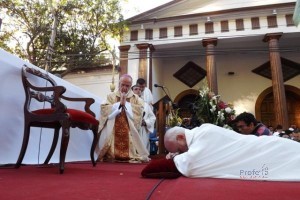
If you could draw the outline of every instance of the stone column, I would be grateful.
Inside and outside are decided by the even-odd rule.
[[[288,116],[286,100],[284,85],[282,68],[280,55],[278,41],[282,35],[282,33],[273,33],[269,34],[266,34],[263,40],[264,42],[268,42],[269,46],[269,51],[270,63],[272,79],[272,83],[274,99],[274,107],[275,123],[277,124],[281,124],[285,130],[289,127],[289,123]]]
[[[138,78],[142,78],[146,80],[147,83],[148,77],[148,73],[147,75],[148,69],[148,59],[147,59],[149,44],[147,43],[143,43],[139,44],[136,44],[136,46],[139,50],[139,63]]]
[[[149,75],[148,88],[152,91],[153,82],[152,75],[153,77],[152,68],[152,59],[153,53],[155,50],[154,46],[151,44],[149,46],[150,51],[149,60]]]
[[[118,47],[120,51],[120,75],[127,74],[128,72],[128,52],[131,46],[129,45],[123,45],[125,46],[120,46]]]
[[[206,46],[206,63],[207,77],[208,85],[211,91],[215,93],[216,94],[218,94],[217,75],[217,70],[216,65],[214,48],[217,44],[217,38],[212,38],[208,39],[203,39],[202,43],[205,48]]]

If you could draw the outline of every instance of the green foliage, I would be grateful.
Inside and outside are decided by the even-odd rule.
[[[49,60],[45,59],[49,45],[54,18],[58,21],[56,30],[57,30],[53,51],[50,70],[62,66],[68,69],[98,66],[102,63],[107,61],[101,53],[111,48],[108,44],[108,38],[114,38],[119,39],[120,34],[126,25],[121,14],[121,10],[118,0],[65,0],[61,1],[41,0],[0,0],[0,11],[4,13],[2,29],[0,33],[0,47],[23,58],[40,67],[44,67]]]
[[[44,40],[45,35],[49,35],[49,30],[50,20],[45,19],[48,14],[46,6],[41,4],[40,1],[32,1],[24,0],[26,1],[10,0],[2,0],[0,3],[0,10],[5,13],[5,17],[3,18],[2,33],[6,34],[6,38],[2,38],[3,34],[0,36],[3,41],[4,45],[9,47],[9,51],[16,54],[22,58],[27,59],[32,63],[37,64],[36,60],[42,52],[39,52],[34,49],[46,49],[47,43],[42,45],[41,41]]]

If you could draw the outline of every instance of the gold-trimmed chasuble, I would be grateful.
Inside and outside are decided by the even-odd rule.
[[[129,156],[129,134],[128,134],[130,129],[125,110],[123,107],[121,113],[117,116],[116,116],[114,128],[115,132],[114,149],[115,159],[118,160],[123,161],[127,161],[130,159]]]

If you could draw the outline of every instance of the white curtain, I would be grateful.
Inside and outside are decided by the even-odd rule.
[[[24,120],[23,107],[25,99],[25,95],[21,78],[21,69],[24,64],[31,67],[36,67],[31,64],[1,49],[0,50],[0,78],[1,82],[0,87],[1,94],[0,95],[0,165],[14,163],[16,162],[19,154],[23,138],[23,132]],[[49,151],[53,136],[53,132],[52,129],[31,128],[31,133],[27,151],[23,160],[23,164],[34,164],[43,163]],[[79,161],[90,160],[90,151],[93,135],[91,131],[84,131],[77,128],[71,128],[71,132],[69,144],[66,157],[66,162],[71,161]],[[95,99],[95,103],[90,107],[95,114],[98,120],[100,111],[100,103],[102,102],[102,98],[94,95],[59,78],[51,74],[50,75],[59,85],[63,85],[68,89],[64,96],[77,97],[91,97]],[[50,163],[59,163],[59,157],[60,142],[59,142]],[[76,109],[84,110],[82,104],[74,104],[66,103],[66,105]]]

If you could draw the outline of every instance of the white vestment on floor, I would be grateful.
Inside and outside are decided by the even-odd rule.
[[[191,130],[186,130],[185,133],[189,150],[186,152],[174,157],[174,161],[178,170],[184,175],[188,177],[208,177],[215,178],[238,179],[276,181],[300,181],[300,143],[287,139],[278,137],[245,135],[239,134],[231,130],[226,129],[210,124],[205,124]]]
[[[150,147],[149,134],[153,132],[154,130],[155,123],[156,119],[156,117],[153,112],[149,104],[145,102],[144,105],[144,111],[143,118],[146,124],[146,126],[141,126],[141,128],[139,132],[144,145],[146,145],[145,146],[149,153],[150,151]]]

